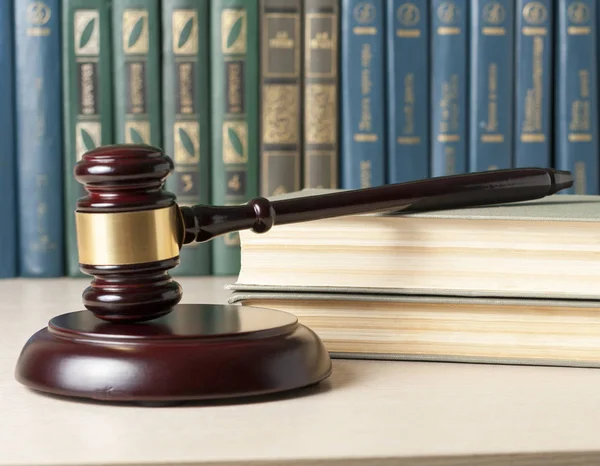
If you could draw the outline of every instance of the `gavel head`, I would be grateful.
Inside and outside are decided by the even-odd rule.
[[[75,179],[84,185],[89,195],[78,200],[75,214],[80,268],[85,273],[94,277],[91,284],[83,293],[83,302],[86,308],[103,320],[115,322],[131,322],[149,320],[168,313],[182,298],[181,286],[171,278],[167,271],[179,264],[179,252],[185,234],[180,210],[175,201],[174,195],[162,189],[165,180],[173,170],[173,161],[157,147],[141,145],[113,145],[98,148],[85,153],[74,169]]]

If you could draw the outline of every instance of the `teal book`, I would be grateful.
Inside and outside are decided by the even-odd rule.
[[[18,275],[17,260],[18,240],[17,221],[17,203],[16,192],[17,188],[16,171],[15,118],[14,114],[15,110],[14,98],[15,90],[14,75],[13,36],[14,32],[13,21],[13,9],[12,0],[0,0],[0,91],[0,139],[2,143],[2,150],[0,154],[0,218],[5,219],[0,226],[0,274],[0,278],[11,278]]]
[[[119,0],[112,3],[112,40],[113,54],[115,142],[120,143],[147,144],[162,147],[162,110],[160,57],[161,53],[160,6],[159,0]]]
[[[574,186],[561,192],[565,194],[598,194],[600,173],[598,138],[598,83],[597,28],[598,0],[558,0],[557,42],[555,62],[556,75],[555,96],[556,101],[555,117],[556,157],[555,162],[556,168],[571,171],[574,176]]]
[[[387,74],[386,90],[387,94],[387,121],[386,182],[396,183],[427,178],[430,172],[429,141],[429,42],[429,0],[387,0],[386,20]]]
[[[58,277],[64,274],[63,169],[62,93],[61,14],[61,0],[47,0],[43,3],[35,1],[14,0],[14,24],[16,130],[17,143],[17,182],[19,247],[18,256],[20,275],[26,277]]]
[[[211,163],[212,182],[211,187],[211,203],[219,205],[231,205],[244,203],[259,195],[259,29],[259,9],[256,0],[218,0],[211,3],[210,29],[212,38],[210,47],[211,65],[211,128],[212,132]],[[212,239],[212,275],[234,275],[239,272],[240,264],[239,234],[235,232]]]
[[[174,171],[165,183],[165,188],[176,195],[178,204],[184,206],[210,203],[210,131],[209,70],[208,31],[209,19],[208,0],[162,0],[162,27],[162,92],[165,97],[162,101],[162,138],[164,151],[174,160]],[[179,265],[170,272],[174,276],[198,276],[211,274],[211,242],[199,243],[195,242],[181,249]]]
[[[554,19],[554,0],[518,0],[516,12],[515,77],[515,126],[514,163],[515,167],[552,167],[552,126],[553,96],[552,87],[554,83],[553,74],[553,55],[555,30]]]
[[[82,184],[76,181],[73,175],[74,167],[84,153],[96,147],[113,143],[112,69],[110,36],[111,28],[110,7],[104,0],[62,0],[62,11],[63,116],[64,146],[63,165],[64,169],[65,259],[66,276],[84,276],[79,267],[75,219],[76,200],[88,194]]]
[[[362,1],[358,0],[342,0],[340,10],[341,32],[340,79],[341,127],[340,188],[355,189],[383,185],[385,181],[386,162],[385,97],[385,10],[383,0]]]
[[[467,139],[468,111],[468,32],[469,4],[468,0],[433,0],[431,4],[431,69],[430,73],[431,115],[431,129],[430,133],[431,149],[431,176],[440,176],[464,173],[468,171],[468,143]]]
[[[470,0],[471,13],[470,17],[469,92],[469,162],[468,171],[473,172],[512,168],[513,164],[514,78],[514,0]]]

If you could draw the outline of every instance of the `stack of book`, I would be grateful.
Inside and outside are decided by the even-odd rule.
[[[231,303],[284,310],[296,315],[300,321],[316,332],[334,357],[588,366],[600,366],[600,195],[563,195],[538,200],[493,206],[408,214],[397,212],[356,215],[277,226],[265,234],[241,231],[241,269],[236,281],[229,286]],[[319,194],[321,190],[306,190],[294,195]]]

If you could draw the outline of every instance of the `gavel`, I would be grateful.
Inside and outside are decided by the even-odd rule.
[[[79,200],[75,214],[80,267],[83,272],[96,277],[83,294],[83,304],[98,318],[112,322],[136,322],[155,319],[171,311],[182,298],[182,290],[178,283],[170,278],[168,270],[179,265],[179,251],[185,244],[208,241],[222,234],[248,229],[260,234],[269,231],[273,226],[339,216],[390,210],[409,212],[427,211],[520,201],[541,198],[573,185],[570,172],[539,168],[511,169],[447,176],[389,185],[270,201],[262,196],[252,199],[246,205],[232,206],[199,205],[178,207],[174,195],[162,189],[164,182],[174,169],[173,161],[157,147],[140,145],[115,145],[101,147],[85,153],[74,169],[75,178],[84,185],[90,195]]]
[[[98,147],[84,154],[73,170],[75,178],[84,185],[88,195],[78,200],[75,212],[80,269],[95,278],[82,294],[85,309],[57,315],[27,340],[16,364],[15,378],[24,385],[39,392],[82,399],[164,405],[185,401],[270,395],[316,385],[331,375],[332,365],[327,349],[317,334],[299,322],[295,315],[277,310],[235,305],[181,304],[182,288],[167,272],[179,264],[179,252],[186,244],[209,241],[222,234],[248,229],[262,235],[278,225],[311,221],[329,217],[386,211],[417,212],[534,200],[573,186],[571,172],[545,168],[522,168],[453,175],[381,186],[277,198],[256,197],[245,204],[233,206],[179,206],[174,195],[163,189],[164,182],[174,169],[173,161],[160,148],[146,145],[123,144]]]

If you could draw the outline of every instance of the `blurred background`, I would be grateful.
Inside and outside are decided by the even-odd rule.
[[[306,188],[353,189],[461,173],[527,166],[552,167],[573,171],[576,181],[570,193],[598,194],[600,183],[598,135],[598,0],[117,0],[0,0],[0,278],[80,276],[73,211],[86,190],[73,178],[73,167],[85,152],[103,145],[124,143],[156,145],[174,160],[174,170],[163,188],[176,194],[179,204],[240,204],[256,196],[273,196]],[[236,275],[241,264],[238,234],[230,234],[206,244],[186,246],[173,276]]]

